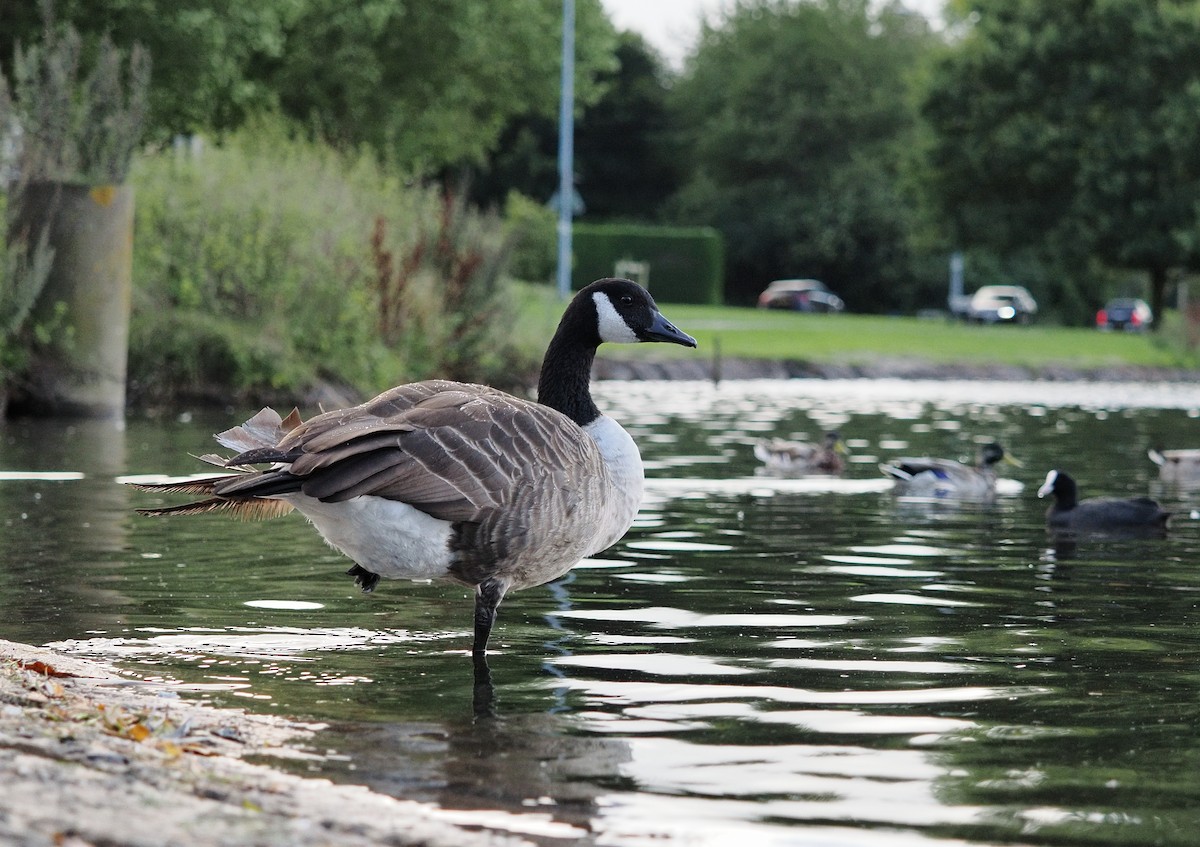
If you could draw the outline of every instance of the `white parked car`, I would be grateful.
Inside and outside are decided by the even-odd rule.
[[[1037,313],[1038,305],[1028,290],[1022,286],[1008,285],[988,285],[980,288],[972,295],[967,312],[967,320],[979,323],[1013,323],[1028,324]]]

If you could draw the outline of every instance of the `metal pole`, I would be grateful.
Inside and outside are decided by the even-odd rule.
[[[574,0],[563,0],[561,92],[560,100],[558,164],[559,168],[558,215],[557,231],[558,239],[557,274],[557,290],[561,299],[566,299],[570,293],[572,242],[572,221],[574,201],[573,166],[574,100],[574,45],[575,15]]]
[[[949,262],[949,300],[951,304],[958,302],[964,295],[964,258],[961,252],[957,251],[951,254]]]

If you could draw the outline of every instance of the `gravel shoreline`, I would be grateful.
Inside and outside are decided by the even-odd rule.
[[[382,795],[361,786],[335,784],[325,779],[300,777],[263,762],[320,758],[311,751],[323,726],[217,707],[179,697],[169,686],[146,683],[109,665],[72,657],[52,650],[0,640],[0,844],[22,847],[142,847],[220,845],[283,847],[391,845],[397,847],[515,847],[532,843],[515,835],[481,829],[477,822],[459,824],[435,807]]]

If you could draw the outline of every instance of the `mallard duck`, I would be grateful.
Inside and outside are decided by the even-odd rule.
[[[1200,449],[1187,449],[1159,450],[1151,448],[1148,452],[1148,456],[1159,468],[1159,477],[1165,483],[1179,484],[1200,485]]]
[[[546,351],[535,403],[489,387],[438,379],[398,386],[357,407],[324,413],[302,423],[295,410],[283,420],[270,408],[215,438],[237,456],[205,458],[234,472],[186,482],[139,486],[148,490],[204,495],[206,499],[180,506],[142,509],[147,516],[222,512],[245,518],[272,518],[297,509],[330,545],[357,563],[348,571],[364,591],[372,591],[380,579],[449,579],[475,589],[473,655],[483,657],[500,602],[508,591],[539,585],[562,576],[584,557],[594,555],[618,541],[632,524],[643,494],[643,467],[637,447],[625,429],[597,409],[589,390],[590,369],[599,343],[664,342],[696,347],[696,341],[664,318],[648,292],[628,279],[603,279],[581,289],[568,306]]]
[[[823,474],[838,474],[844,471],[846,448],[838,432],[829,431],[821,444],[775,438],[758,442],[754,446],[754,456],[764,464],[766,471],[783,475]]]
[[[977,464],[973,467],[951,459],[935,458],[902,458],[879,466],[881,471],[894,480],[893,493],[904,496],[965,500],[986,499],[994,497],[997,477],[995,466],[1001,460],[1018,466],[1020,464],[1007,455],[999,443],[992,442],[981,446]]]
[[[1103,497],[1078,501],[1077,483],[1066,471],[1050,470],[1037,493],[1039,498],[1052,496],[1054,501],[1046,511],[1046,523],[1052,529],[1109,532],[1120,532],[1132,529],[1163,530],[1166,526],[1171,513],[1162,510],[1157,502],[1147,497],[1127,498]]]

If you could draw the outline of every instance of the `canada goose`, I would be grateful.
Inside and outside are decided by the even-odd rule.
[[[894,480],[894,493],[901,495],[939,498],[986,499],[994,496],[997,476],[994,466],[1001,461],[1020,466],[1018,462],[1007,455],[999,443],[991,442],[981,447],[977,464],[973,467],[950,459],[934,458],[902,458],[880,465],[880,470]]]
[[[148,490],[206,495],[206,499],[180,506],[138,510],[148,515],[224,512],[243,518],[271,518],[298,509],[328,543],[357,563],[348,571],[364,591],[372,591],[380,579],[450,579],[475,588],[473,655],[482,659],[500,602],[508,591],[540,585],[563,575],[582,559],[615,544],[631,526],[643,494],[643,466],[635,443],[618,423],[598,410],[589,391],[590,370],[599,343],[668,342],[695,348],[696,341],[666,320],[647,291],[627,279],[602,279],[582,289],[568,305],[544,356],[536,403],[485,386],[440,380],[404,384],[350,409],[326,412],[303,423],[295,410],[285,419],[265,408],[246,423],[215,436],[235,457],[201,457],[235,472],[200,480],[139,486]]]
[[[1055,500],[1046,511],[1046,522],[1051,529],[1121,532],[1137,529],[1162,531],[1165,527],[1171,514],[1161,509],[1156,501],[1146,497],[1128,498],[1090,498],[1079,502],[1076,482],[1068,473],[1057,469],[1049,471],[1044,483],[1037,492],[1039,499],[1051,494]]]
[[[1159,468],[1159,475],[1162,482],[1189,485],[1200,485],[1200,449],[1186,449],[1160,450],[1151,448],[1148,452],[1148,456]]]
[[[767,472],[778,474],[840,474],[844,469],[846,448],[838,432],[833,431],[826,433],[822,445],[799,441],[791,441],[779,438],[760,441],[754,445],[754,456],[765,465]]]

